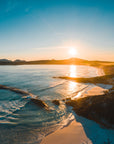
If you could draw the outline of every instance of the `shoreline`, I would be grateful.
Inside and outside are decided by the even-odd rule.
[[[73,140],[74,141],[78,144],[79,144],[84,141],[89,142],[90,142],[92,141],[88,139],[86,135],[82,126],[81,127],[81,123],[77,122],[75,121],[77,120],[73,120],[69,125],[61,129],[59,129],[45,137],[43,139],[40,144],[73,144]]]
[[[114,131],[109,129],[105,129],[103,126],[101,129],[101,125],[100,125],[93,121],[83,117],[79,116],[76,114],[74,114],[74,116],[76,115],[75,119],[71,121],[68,125],[63,127],[64,128],[59,128],[53,132],[45,136],[42,140],[40,144],[88,144],[86,143],[90,144],[95,143],[91,140],[95,141],[96,134],[92,131],[94,131],[94,127],[97,127],[98,130],[105,132],[110,131],[114,134]],[[99,87],[100,86],[95,86],[87,92],[87,95],[85,92],[84,96],[88,96],[89,97],[92,93],[93,95],[94,96],[100,94],[102,94],[104,89]],[[100,139],[97,141],[102,141],[103,144],[106,141],[108,141],[108,134],[106,134],[106,139],[105,141],[102,137],[102,132],[101,134],[101,138],[97,137]],[[88,137],[89,129],[91,130],[91,126],[93,127],[91,132],[92,132]],[[113,138],[114,137],[111,137],[111,141]],[[96,143],[95,144],[100,144],[98,143],[100,142]],[[82,126],[85,125],[87,126]],[[84,125],[83,123],[84,121]],[[88,128],[85,128],[86,127]]]
[[[91,140],[88,138],[81,123],[77,122],[75,118],[73,121],[72,121],[66,126],[61,129],[58,129],[48,135],[43,138],[40,144],[76,144],[74,143],[78,144],[82,144],[87,143],[92,144]],[[107,90],[105,89],[100,87],[95,85],[95,86],[88,90],[84,92],[83,97],[91,96],[100,95],[104,94],[104,90]],[[102,70],[104,69],[98,68],[98,72],[99,76],[105,75],[105,72]],[[86,119],[88,120],[86,121],[91,121],[91,120]],[[92,123],[96,123],[94,122],[92,120]]]
[[[76,134],[78,139],[79,137],[80,140],[79,141],[79,144],[80,144],[81,140],[80,142],[81,139],[83,139],[83,136],[85,140],[83,141],[89,140],[87,139],[89,138],[88,135],[87,136],[85,131],[84,131],[83,125],[79,126],[78,124],[80,123],[76,121],[78,119],[75,120],[74,118],[74,120],[70,122],[68,124],[64,123],[67,124],[62,127],[64,128],[59,129],[61,128],[59,128],[52,132],[47,135],[45,135],[47,136],[43,138],[45,139],[46,137],[46,140],[49,136],[52,137],[52,133],[53,135],[54,133],[56,138],[57,134],[56,132],[61,133],[66,137],[65,134],[66,136],[66,132],[67,130],[67,136],[69,134],[70,136],[69,129],[72,131],[73,129],[77,132],[76,133],[72,135],[74,135],[74,139]],[[91,85],[90,88],[85,90],[86,91],[81,94],[84,95],[87,97],[89,93],[90,96],[93,92],[94,94],[94,96],[96,91],[99,92],[100,91],[101,92],[102,90],[102,93],[104,89],[100,90],[102,89],[98,89],[101,88],[94,85],[93,88]],[[103,69],[99,68],[98,69],[97,74],[102,75],[102,71],[101,70]],[[78,128],[82,128],[83,130],[82,129],[81,133],[83,133],[83,134],[80,139],[79,136],[80,136],[80,129]],[[55,144],[54,140],[52,144]],[[68,143],[68,144],[72,144],[71,143]],[[85,134],[86,136],[87,137],[84,136]],[[73,127],[74,127],[76,128],[72,128]],[[79,129],[78,131],[76,130]],[[68,138],[69,139],[72,137]],[[84,144],[85,142],[82,143]],[[76,143],[72,143],[73,144],[74,144]],[[89,121],[88,119],[87,121]],[[65,128],[66,130],[64,130]],[[90,140],[89,143],[90,144]],[[62,143],[64,144],[64,142]],[[46,144],[48,144],[47,142]],[[49,144],[51,144],[50,142]],[[65,131],[62,131],[63,130]]]

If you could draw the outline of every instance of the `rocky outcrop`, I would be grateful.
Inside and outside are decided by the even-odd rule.
[[[2,85],[0,85],[0,89],[10,90],[10,91],[26,96],[24,95],[29,95],[30,96],[30,100],[35,104],[38,106],[39,106],[45,109],[45,110],[49,110],[49,108],[47,104],[43,101],[38,98],[37,96],[35,99],[33,94],[26,91],[24,91],[20,89],[13,87],[6,86]]]
[[[38,106],[39,106],[47,110],[49,110],[49,108],[47,104],[43,101],[39,99],[35,98],[31,98],[31,101]]]
[[[65,76],[55,77],[53,78],[57,78],[64,79],[74,81],[84,83],[88,83],[99,84],[100,83],[105,84],[109,84],[114,85],[114,74],[110,75],[98,76],[97,77],[85,78],[80,77],[80,78],[69,77]]]
[[[31,95],[29,96],[33,97],[33,94],[26,91],[24,91],[20,89],[13,87],[6,86],[4,85],[0,85],[0,89],[4,89],[12,91],[16,93],[18,93],[24,95]]]
[[[52,103],[56,105],[60,105],[60,101],[58,100],[53,100]]]
[[[114,92],[110,92],[112,93],[108,93],[103,95],[96,96],[92,96],[81,98],[74,100],[70,100],[66,102],[66,104],[72,106],[74,111],[79,115],[87,118],[91,120],[93,120],[102,125],[108,128],[114,128],[114,114],[113,116],[114,110]]]

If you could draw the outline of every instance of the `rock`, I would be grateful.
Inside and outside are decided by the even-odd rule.
[[[73,100],[66,101],[66,104],[73,107],[73,110],[79,115],[87,118],[91,120],[93,120],[99,124],[105,126],[105,127],[114,129],[114,114],[113,116],[114,110],[114,91],[113,93],[109,93],[101,95],[95,96],[83,97],[85,98],[80,98]]]
[[[43,101],[39,99],[33,98],[31,98],[31,101],[38,106],[39,106],[47,110],[49,110],[49,108],[47,104]]]
[[[0,85],[0,89],[4,89],[17,93],[24,95],[30,95],[32,98],[33,94],[23,90],[13,87],[6,86],[4,85]]]
[[[49,108],[47,104],[43,101],[37,98],[33,98],[33,94],[26,91],[24,91],[20,89],[13,87],[6,86],[2,85],[0,85],[0,89],[3,89],[12,91],[16,93],[23,94],[21,95],[26,95],[30,96],[30,100],[35,104],[47,110],[49,110]]]
[[[53,100],[52,103],[54,103],[56,105],[60,105],[60,101],[58,100]]]
[[[71,100],[70,96],[69,98],[63,99],[61,100],[65,102],[66,102]]]
[[[72,99],[70,98],[66,98],[66,101],[70,101]]]

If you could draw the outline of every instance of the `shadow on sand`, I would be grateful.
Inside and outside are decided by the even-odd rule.
[[[98,124],[95,122],[91,120],[89,120],[83,117],[76,115],[78,114],[73,113],[77,122],[80,122],[85,132],[86,136],[90,139],[93,144],[114,144],[114,136],[113,138],[114,134],[114,130],[107,129],[103,127],[102,127]]]

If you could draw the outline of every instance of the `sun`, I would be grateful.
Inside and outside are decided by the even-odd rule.
[[[71,57],[75,57],[77,54],[76,48],[71,47],[70,49],[69,47],[69,53]]]

